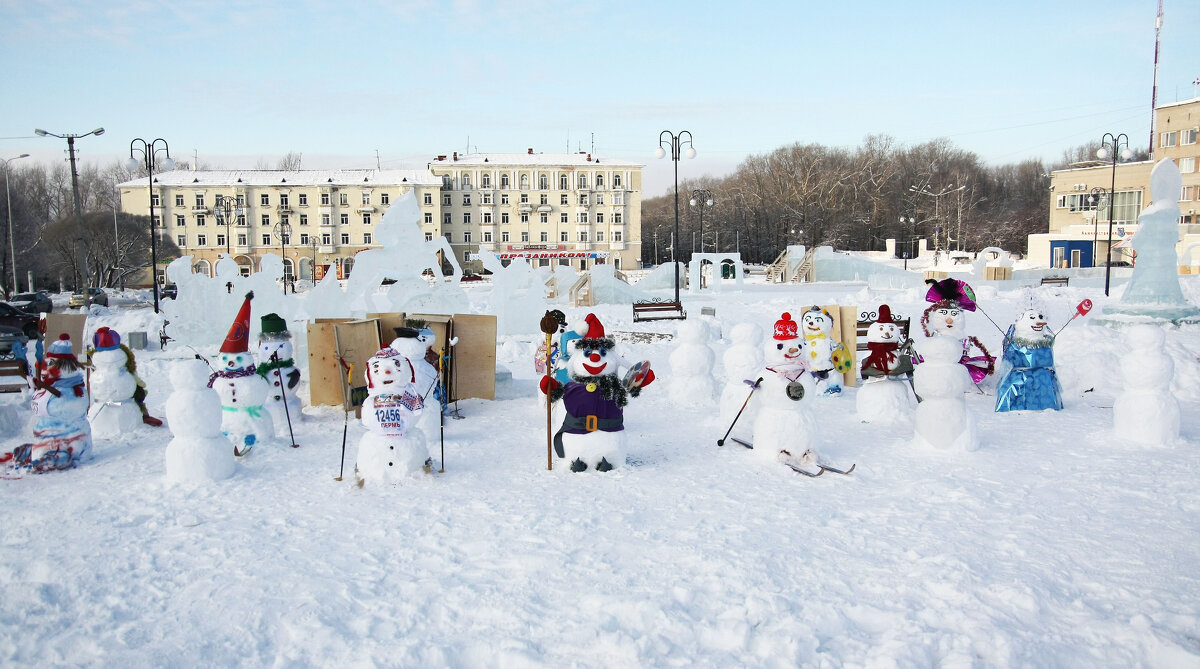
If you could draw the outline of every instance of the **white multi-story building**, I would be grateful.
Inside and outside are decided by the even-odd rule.
[[[535,265],[569,264],[582,270],[598,263],[611,263],[620,268],[637,268],[640,258],[641,165],[582,154],[535,154],[530,150],[524,154],[482,154],[439,156],[423,170],[179,170],[155,174],[152,193],[145,178],[120,184],[122,208],[131,213],[154,216],[156,229],[193,259],[193,270],[212,276],[217,259],[228,253],[246,275],[258,269],[265,252],[283,256],[285,277],[319,281],[328,271],[348,277],[356,252],[378,246],[373,229],[389,206],[404,194],[414,191],[421,211],[420,227],[426,239],[445,235],[463,267],[482,272],[479,251],[495,252],[503,260],[528,256]],[[158,268],[159,283],[165,282],[165,261]],[[280,238],[283,230],[291,230],[285,246]]]

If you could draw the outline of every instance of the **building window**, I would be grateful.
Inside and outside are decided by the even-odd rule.
[[[623,191],[617,191],[613,193],[613,205],[624,205],[624,195]]]
[[[310,240],[310,236],[306,233],[302,233],[299,235],[300,245],[308,245]]]
[[[372,243],[372,234],[370,233],[364,233],[363,236],[363,243],[368,245]]]
[[[321,224],[326,226],[331,225],[331,214],[321,214]]]
[[[469,212],[464,212],[463,215],[463,219],[462,219],[464,224],[470,224],[471,222],[471,213]]]
[[[307,194],[299,194],[298,197],[299,206],[308,206],[307,198]]]
[[[246,218],[245,214],[239,214],[237,217],[237,225],[243,227],[247,226]]]
[[[340,225],[345,226],[349,224],[349,215],[346,213],[342,213],[340,216]]]
[[[428,212],[424,214],[424,224],[429,225],[433,223],[433,218],[432,213]]]
[[[585,230],[581,230],[577,232],[577,240],[580,242],[588,242],[588,232]]]
[[[520,196],[520,203],[523,204],[528,204],[529,202],[529,198],[527,193],[522,193]]]
[[[544,206],[548,205],[548,194],[541,194],[539,198],[539,205]]]
[[[598,212],[596,215],[596,223],[599,224],[603,224],[604,222],[604,214]]]
[[[361,193],[361,204],[364,206],[369,206],[371,203],[370,196],[370,192],[365,191]]]
[[[569,196],[565,193],[560,196],[560,206],[569,206]]]
[[[263,207],[269,206],[269,194],[260,194],[260,206],[265,206]]]
[[[510,185],[510,180],[508,174],[502,174],[500,178],[500,189],[508,189]]]
[[[261,236],[261,244],[264,246],[271,246],[271,235],[268,233],[263,233]]]
[[[320,204],[324,206],[328,206],[331,204],[330,195],[329,193],[320,193]]]
[[[184,196],[181,194],[175,194],[175,207],[184,207]]]
[[[1181,173],[1191,173],[1195,171],[1196,159],[1195,157],[1184,157],[1179,159],[1179,166]]]
[[[577,178],[577,189],[587,189],[587,175],[580,173]]]
[[[613,212],[613,224],[623,224],[623,216],[621,212]]]
[[[340,245],[350,245],[350,233],[340,233]]]
[[[528,212],[523,212],[520,214],[521,218],[521,223],[526,225],[529,221],[529,216]]]
[[[182,247],[186,247],[186,235],[177,235],[176,242],[177,246]]]
[[[299,219],[299,225],[304,226],[308,225],[308,214],[300,214]]]
[[[490,225],[493,223],[492,216],[492,212],[483,212],[482,217],[483,215],[482,221],[484,225]]]
[[[216,239],[216,246],[225,246],[226,238],[225,234],[217,234]]]
[[[486,188],[491,188],[491,180],[490,173],[485,173],[481,175],[481,188],[488,189]]]
[[[510,235],[508,231],[502,231],[501,234],[501,241],[505,243],[509,242],[510,240]]]
[[[179,227],[184,227],[186,224],[186,219],[184,215],[175,215],[176,225]]]
[[[202,194],[195,194],[195,207],[198,209],[205,209],[205,196]]]
[[[281,193],[279,197],[280,201],[280,209],[289,209],[289,198],[288,194]]]
[[[1088,193],[1071,194],[1066,196],[1066,204],[1070,212],[1089,211],[1094,211],[1101,203],[1103,196],[1095,197]]]
[[[467,189],[471,188],[471,178],[469,173],[463,173],[461,176],[461,183],[463,189]]]
[[[510,214],[507,212],[501,212],[501,224],[506,225],[510,223]]]
[[[370,226],[372,223],[372,217],[371,213],[364,213],[362,216],[362,224],[365,226]]]
[[[465,193],[462,198],[462,202],[463,206],[471,206],[471,197],[469,193]]]
[[[207,240],[206,235],[200,233],[197,237],[197,246],[207,246]]]
[[[321,244],[325,246],[330,246],[332,237],[330,233],[322,233],[321,238]]]
[[[539,174],[539,190],[548,190],[548,177],[544,174]]]
[[[604,179],[602,174],[597,174],[595,180],[595,185],[597,189],[603,188],[604,183]]]
[[[521,242],[529,242],[529,234],[527,231],[523,231],[522,233],[521,231]]]
[[[502,193],[501,196],[501,200],[500,204],[503,205],[508,205],[510,204],[509,195],[506,193]]]
[[[444,233],[444,236],[447,241],[452,243],[452,233],[446,232],[448,233]]]
[[[568,213],[564,212],[560,213],[560,223],[565,224],[569,222],[569,217]]]
[[[1178,145],[1179,137],[1179,131],[1172,131],[1170,132],[1164,132],[1160,134],[1160,148],[1170,148]]]
[[[286,227],[289,223],[289,215],[283,213],[280,217],[281,223]]]
[[[203,227],[206,223],[206,217],[202,214],[198,214],[196,217],[198,227]]]
[[[452,214],[449,212],[443,212],[443,224],[448,225],[452,224]]]
[[[1196,187],[1191,185],[1182,187],[1181,201],[1191,201],[1195,199],[1195,193]]]
[[[568,190],[568,176],[564,174],[560,175],[559,184],[559,190]]]
[[[492,195],[490,191],[482,193],[481,198],[481,204],[488,205],[492,204]]]
[[[1197,137],[1200,133],[1200,129],[1196,128],[1181,131],[1181,145],[1192,145],[1197,143]]]
[[[270,226],[270,216],[267,214],[261,214],[261,225],[266,226]]]
[[[151,195],[151,205],[155,207],[161,206],[160,203],[160,195],[156,193]],[[219,200],[219,195],[218,198]]]
[[[541,233],[540,231],[539,241],[545,243],[549,241],[549,240],[547,231],[543,231]]]
[[[620,231],[612,231],[611,237],[613,242],[623,242],[623,233]]]
[[[388,193],[381,193],[380,199],[381,205],[390,206],[390,197]]]
[[[548,223],[548,213],[544,212],[543,212],[539,214],[540,221],[543,225]]]
[[[581,193],[579,196],[579,206],[589,206],[589,197],[587,193]]]
[[[604,240],[604,231],[600,230],[599,229],[596,233],[596,241],[599,242],[603,242]]]
[[[248,242],[248,235],[244,233],[239,233],[237,236],[237,244],[240,246],[247,246]]]
[[[348,206],[348,193],[339,193],[339,202],[341,206]]]
[[[449,206],[452,204],[451,199],[451,194],[445,193],[442,198],[442,206]]]
[[[1121,191],[1116,193],[1112,203],[1113,217],[1114,223],[1135,223],[1142,208],[1142,193],[1139,189],[1135,191]],[[1099,207],[1098,212],[1098,220],[1103,223],[1108,221],[1109,207]]]
[[[569,232],[565,230],[560,231],[560,242],[569,242]]]
[[[425,193],[423,199],[425,205],[430,206],[432,205],[432,193]]]
[[[604,196],[601,192],[596,194],[595,203],[596,205],[600,206],[604,205]]]
[[[464,243],[471,243],[472,239],[472,233],[468,231],[463,233],[463,237]]]
[[[424,234],[426,242],[432,241],[433,236],[433,232],[425,232]]]
[[[493,233],[490,231],[483,231],[483,242],[488,243],[493,242]]]
[[[622,180],[620,174],[615,174],[613,178],[613,187],[618,188],[622,187]]]
[[[578,217],[578,223],[582,224],[586,224],[589,222],[588,217],[588,212],[579,212]]]
[[[520,189],[524,190],[529,188],[529,178],[527,174],[522,174],[520,177]]]

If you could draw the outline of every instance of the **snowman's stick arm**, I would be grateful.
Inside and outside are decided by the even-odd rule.
[[[976,305],[977,310],[984,315],[1003,336],[1005,335],[1005,331],[980,307]]]

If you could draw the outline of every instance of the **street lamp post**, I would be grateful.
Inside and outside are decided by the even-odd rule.
[[[1112,237],[1115,197],[1115,181],[1116,167],[1119,159],[1129,159],[1133,153],[1129,150],[1127,134],[1122,133],[1115,136],[1111,133],[1106,133],[1102,139],[1101,146],[1096,153],[1097,157],[1103,160],[1111,158],[1112,174],[1109,195],[1108,238],[1106,258],[1105,285],[1105,295],[1109,296],[1110,288]],[[1123,144],[1124,150],[1120,149]]]
[[[0,160],[3,165],[5,176],[8,228],[8,232],[12,269],[13,293],[18,292],[18,283],[15,262],[15,246],[13,234],[13,230],[11,206],[11,198],[9,182],[9,169],[8,165],[11,161],[29,157],[29,154],[22,154],[13,158]]]
[[[230,196],[218,196],[214,212],[216,215],[218,225],[222,225],[226,228],[225,232],[226,242],[226,258],[231,257],[231,244],[233,217],[239,217],[243,214],[241,208],[237,207],[235,198]]]
[[[685,130],[676,134],[664,129],[660,134],[660,141],[656,151],[656,157],[661,159],[666,156],[669,150],[674,166],[674,233],[671,251],[671,259],[674,265],[675,277],[675,303],[680,302],[680,274],[676,254],[679,237],[678,163],[680,159],[682,147],[686,144],[688,148],[682,154],[693,160],[696,154],[690,131]]]
[[[104,127],[99,127],[89,132],[82,134],[67,133],[63,134],[50,133],[42,129],[35,129],[35,134],[42,137],[49,136],[67,140],[72,182],[73,203],[76,222],[76,239],[78,272],[83,281],[82,289],[86,292],[88,275],[85,271],[85,264],[83,238],[82,216],[74,145],[75,139],[92,135],[99,136],[105,133]]]
[[[1092,211],[1093,225],[1093,253],[1092,264],[1093,268],[1097,263],[1098,257],[1098,214],[1102,199],[1107,195],[1107,191],[1101,187],[1093,187],[1090,192],[1088,204]]]
[[[942,228],[939,217],[940,207],[939,209],[940,198],[951,193],[963,191],[966,187],[965,185],[959,186],[955,188],[953,182],[939,192],[933,192],[929,190],[928,185],[918,188],[917,186],[911,186],[909,190],[917,194],[921,194],[933,197],[935,201],[934,224],[935,228],[934,237],[934,263],[936,267],[939,250],[939,236]],[[947,239],[947,251],[949,251],[949,239]]]
[[[152,261],[151,273],[153,296],[153,304],[155,313],[159,313],[159,294],[157,268],[156,235],[154,220],[153,170],[156,156],[159,151],[163,151],[166,156],[162,166],[168,171],[174,170],[174,161],[170,158],[168,142],[160,137],[149,142],[138,137],[131,141],[130,156],[125,166],[132,172],[136,170],[140,164],[134,153],[140,153],[148,172],[148,184],[150,213],[150,238]]]
[[[274,226],[273,235],[280,240],[281,246],[281,256],[284,262],[285,269],[282,281],[284,294],[287,295],[287,287],[288,279],[286,269],[286,246],[289,240],[291,233],[291,227],[290,223],[281,221]]]
[[[707,188],[693,189],[689,205],[693,207],[699,206],[700,222],[700,253],[704,252],[705,229],[704,228],[704,212],[706,207],[710,208],[714,205],[714,200],[712,194]],[[716,252],[720,249],[714,249]]]

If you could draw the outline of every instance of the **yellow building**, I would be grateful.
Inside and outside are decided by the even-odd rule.
[[[1132,262],[1132,250],[1127,243],[1138,229],[1137,216],[1150,204],[1149,177],[1154,164],[1166,157],[1174,160],[1182,172],[1183,184],[1179,205],[1181,212],[1179,254],[1187,253],[1200,242],[1200,174],[1197,170],[1200,159],[1200,97],[1161,106],[1156,109],[1156,139],[1152,160],[1117,164],[1115,171],[1110,160],[1097,160],[1053,172],[1051,176],[1049,233],[1029,236],[1028,258],[1057,267],[1082,267],[1103,266],[1108,257],[1110,243],[1113,264]],[[1200,245],[1195,254],[1181,262],[1183,266],[1200,265]],[[1115,197],[1109,202],[1109,189],[1115,190]],[[1110,208],[1113,213],[1111,227],[1109,221]]]
[[[639,268],[641,255],[640,217],[642,165],[588,154],[541,154],[529,149],[524,154],[488,153],[442,155],[428,165],[431,172],[440,181],[441,231],[448,238],[462,261],[470,261],[478,251],[494,252],[503,260],[527,256],[535,266],[566,263],[583,270],[596,264],[611,263],[618,269]],[[464,262],[464,266],[482,270],[481,264]]]

